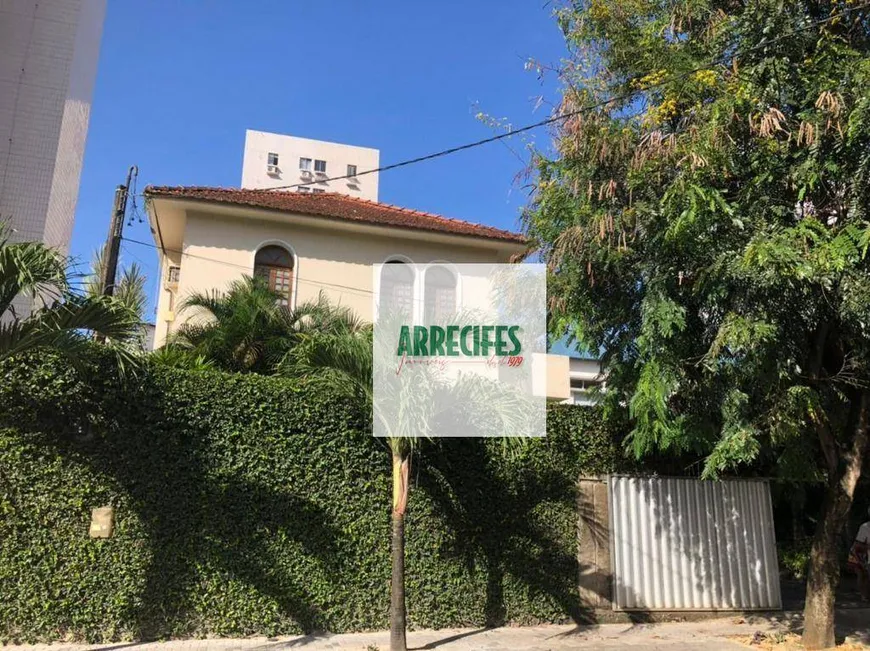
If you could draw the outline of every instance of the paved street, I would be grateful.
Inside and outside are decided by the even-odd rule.
[[[594,627],[552,626],[480,630],[464,629],[413,632],[409,636],[409,648],[418,650],[457,651],[496,651],[501,650],[522,651],[555,651],[563,649],[614,649],[687,651],[701,648],[705,651],[736,650],[749,648],[736,639],[741,637],[748,641],[756,632],[767,633],[786,630],[795,623],[784,615],[781,621],[760,617],[734,617],[696,622],[653,624],[611,624]],[[161,651],[283,651],[289,649],[367,651],[388,651],[388,636],[386,632],[373,633],[283,638],[222,639],[156,642],[145,644],[123,643],[108,645],[73,645],[61,644],[5,647],[4,651]],[[861,614],[857,621],[864,621]]]

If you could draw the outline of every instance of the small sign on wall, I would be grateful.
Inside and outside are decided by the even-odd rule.
[[[112,506],[105,506],[92,509],[92,516],[89,531],[90,538],[111,538],[114,526],[114,510]]]

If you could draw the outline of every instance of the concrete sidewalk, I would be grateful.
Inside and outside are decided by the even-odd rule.
[[[687,651],[701,649],[708,651],[745,650],[749,648],[734,638],[742,637],[747,640],[757,632],[785,631],[793,625],[786,616],[780,618],[731,616],[727,618],[692,622],[647,624],[611,624],[595,626],[553,626],[487,629],[451,629],[410,632],[408,639],[408,648],[420,651],[552,651],[572,649],[614,649]],[[389,647],[387,632],[355,634],[269,638],[187,640],[146,643],[122,643],[106,645],[72,645],[66,644],[7,646],[3,651],[221,651],[282,651],[296,649],[311,651],[339,650],[354,651],[387,651]]]
[[[799,632],[802,622],[799,612],[785,612],[774,615],[733,616],[689,622],[642,624],[607,624],[595,626],[551,626],[484,629],[445,629],[434,631],[415,631],[408,634],[408,647],[417,651],[553,651],[572,649],[630,649],[634,651],[668,650],[673,651],[733,651],[759,647],[747,646],[752,637]],[[264,638],[183,640],[143,643],[120,643],[100,645],[75,645],[63,643],[32,645],[7,645],[1,651],[279,651],[298,649],[309,651],[343,650],[348,651],[389,651],[388,632],[337,635],[315,635],[279,638]],[[838,610],[838,637],[852,644],[870,646],[870,608]],[[793,650],[794,646],[765,646]]]

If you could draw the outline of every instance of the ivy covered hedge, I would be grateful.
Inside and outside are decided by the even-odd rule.
[[[389,596],[389,459],[383,446],[364,431],[364,417],[351,402],[282,379],[153,368],[122,382],[104,364],[75,371],[56,360],[3,365],[0,387],[0,640],[82,639],[95,642],[170,636],[284,634],[322,630],[337,632],[387,628]],[[534,440],[519,456],[505,457],[499,441],[470,439],[439,440],[416,458],[407,526],[407,586],[409,621],[412,627],[478,626],[483,624],[557,622],[579,617],[576,586],[574,485],[578,475],[613,471],[621,462],[621,447],[593,410],[561,406],[550,411],[547,440]],[[106,505],[115,507],[115,535],[107,540],[88,538],[91,508]]]

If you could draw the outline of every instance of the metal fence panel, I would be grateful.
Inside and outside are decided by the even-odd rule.
[[[683,478],[615,476],[610,476],[610,519],[614,610],[749,610],[781,609],[781,599],[769,485],[766,481],[754,480],[703,481]]]

